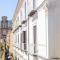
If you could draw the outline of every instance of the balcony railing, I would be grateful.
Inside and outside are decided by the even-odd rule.
[[[27,51],[27,44],[26,43],[22,43],[22,50]]]
[[[40,45],[34,44],[29,44],[29,45],[25,43],[20,43],[23,45],[20,47],[21,53],[22,51],[25,55],[25,52],[28,56],[29,55],[33,56],[34,59],[38,58],[36,59],[48,60],[60,60],[60,58],[59,57],[47,58],[43,57],[43,54],[42,56],[38,55],[41,53],[38,51],[38,46],[40,49],[40,46],[44,47],[48,47],[47,46],[39,44]]]

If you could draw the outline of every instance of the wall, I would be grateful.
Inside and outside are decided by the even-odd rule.
[[[59,4],[60,0],[56,1],[57,0],[49,0],[50,4],[49,2],[49,8],[48,13],[49,11],[48,15],[49,13],[48,18],[48,25],[49,23],[48,28],[49,26],[48,30],[49,36],[48,35],[49,39],[49,48],[50,46],[49,50],[49,54],[50,58],[56,57],[60,57],[60,51],[59,53],[60,49],[60,46],[59,48],[60,42],[60,11],[59,13],[60,9],[60,2]]]

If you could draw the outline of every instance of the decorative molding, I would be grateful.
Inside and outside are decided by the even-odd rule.
[[[31,17],[37,12],[37,10],[33,10],[27,15]]]
[[[27,20],[25,20],[21,22],[23,23],[21,24],[25,24],[27,21]]]
[[[13,33],[18,29],[20,29],[18,28],[23,26],[21,25],[19,25],[13,32]]]

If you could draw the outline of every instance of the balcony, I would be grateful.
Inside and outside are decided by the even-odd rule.
[[[26,43],[22,43],[22,49],[21,50],[25,52],[27,52],[27,44]]]
[[[37,53],[37,46],[32,44],[28,46],[26,43],[22,43],[22,46],[20,48],[22,49],[20,50],[28,54],[36,55]]]

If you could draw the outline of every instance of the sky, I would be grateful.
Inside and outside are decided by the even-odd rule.
[[[2,16],[7,16],[8,18],[8,20],[12,20],[12,18],[14,14],[18,0],[0,0],[0,21]]]

